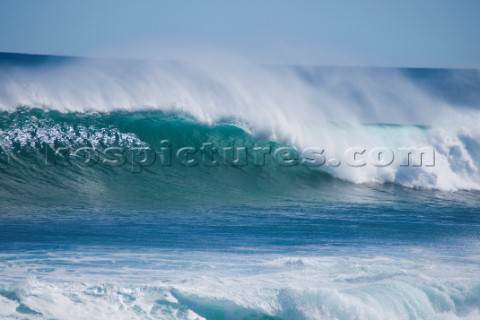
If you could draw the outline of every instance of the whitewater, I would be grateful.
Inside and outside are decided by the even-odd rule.
[[[469,319],[480,319],[480,173],[480,74],[479,70],[330,67],[261,65],[230,57],[211,61],[148,61],[75,58],[1,53],[0,66],[0,317],[7,319]],[[217,152],[214,159],[220,165],[203,165],[201,149],[206,144],[224,150],[286,149],[298,152],[312,147],[323,150],[324,165],[280,165],[270,150],[261,166],[253,154],[248,153],[242,166],[231,160],[228,152]],[[363,150],[398,150],[402,148],[429,148],[434,151],[434,165],[425,157],[423,165],[404,166],[409,154],[394,154],[399,160],[386,165],[347,166],[346,149]],[[197,150],[190,155],[177,153],[183,146]],[[182,160],[194,159],[199,165],[186,165]]]

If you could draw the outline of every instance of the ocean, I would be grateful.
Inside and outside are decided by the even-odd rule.
[[[480,70],[258,65],[239,61],[187,62],[95,59],[0,53],[0,319],[480,319]]]

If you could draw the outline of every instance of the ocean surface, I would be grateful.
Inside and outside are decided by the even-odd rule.
[[[89,59],[1,53],[0,62],[0,319],[480,319],[480,70],[331,67],[254,65],[244,61],[184,62]]]

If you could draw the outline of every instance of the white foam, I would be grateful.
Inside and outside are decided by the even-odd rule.
[[[403,247],[381,255],[375,253],[385,251],[372,248],[365,252],[322,256],[309,254],[297,255],[275,255],[271,254],[253,255],[192,252],[125,252],[121,253],[93,252],[76,252],[84,258],[70,260],[70,253],[54,253],[53,258],[62,258],[61,263],[47,263],[56,270],[41,271],[45,264],[41,254],[33,253],[1,263],[2,270],[16,280],[2,279],[0,283],[2,291],[15,292],[20,301],[0,296],[0,315],[7,317],[21,316],[17,308],[21,303],[36,312],[41,312],[44,318],[103,319],[201,319],[202,309],[221,310],[227,314],[238,315],[239,310],[248,310],[285,319],[408,319],[412,318],[439,319],[476,319],[480,314],[478,302],[480,282],[477,276],[480,271],[477,257],[449,257],[424,249]],[[142,264],[131,264],[140,260]],[[88,262],[95,261],[95,267]],[[24,277],[33,272],[34,276]]]

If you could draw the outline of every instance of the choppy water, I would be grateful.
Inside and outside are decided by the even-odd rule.
[[[172,63],[116,62],[2,54],[0,69],[0,317],[10,319],[351,319],[480,319],[480,183],[479,74],[477,70],[427,70],[275,67],[247,66],[195,66]],[[405,154],[398,153],[390,166],[348,166],[344,150],[361,146],[369,152],[375,148],[428,147],[435,151],[435,166],[403,166]],[[317,167],[302,163],[303,149],[311,147],[324,149],[325,163]],[[293,165],[282,157],[275,159],[274,150],[281,148],[299,151]],[[255,157],[254,148],[269,148],[264,159]],[[177,153],[183,146],[196,149],[192,154]],[[205,152],[205,143],[217,153]],[[340,166],[332,165],[331,159],[340,160]]]

